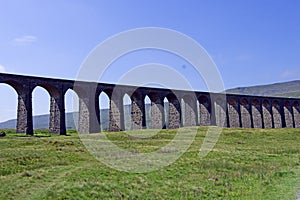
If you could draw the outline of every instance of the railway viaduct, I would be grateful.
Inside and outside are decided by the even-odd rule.
[[[124,119],[123,98],[125,94],[129,94],[131,101],[131,129],[142,129],[146,127],[146,120],[144,99],[147,95],[151,99],[150,114],[151,128],[155,129],[168,128],[178,128],[184,126],[213,126],[232,127],[255,128],[274,128],[289,127],[300,128],[300,111],[299,107],[300,99],[241,95],[192,91],[175,90],[158,88],[142,87],[79,81],[59,79],[20,75],[0,73],[0,83],[4,83],[9,85],[14,88],[18,96],[17,117],[17,122],[16,129],[17,133],[33,134],[32,105],[32,93],[35,87],[40,86],[48,91],[50,98],[50,106],[49,133],[66,134],[65,109],[65,105],[64,98],[67,90],[71,89],[79,96],[79,107],[78,130],[81,133],[95,133],[100,131],[100,117],[99,96],[101,92],[105,92],[109,98],[109,131],[120,131],[124,130]],[[169,101],[168,123],[167,127],[165,122],[164,101],[165,97]]]

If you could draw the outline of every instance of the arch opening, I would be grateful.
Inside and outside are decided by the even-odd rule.
[[[164,107],[164,124],[163,128],[167,129],[168,127],[169,129],[169,108],[170,110],[169,106],[169,102],[166,96],[163,101]]]
[[[150,129],[151,125],[152,127],[151,120],[152,117],[151,112],[152,110],[151,105],[152,103],[148,95],[146,95],[144,99],[144,103],[145,115],[145,128]]]
[[[131,99],[127,93],[125,93],[123,97],[123,102],[124,118],[124,122],[125,130],[131,130],[131,103],[132,105]]]
[[[36,130],[44,130],[44,132],[50,132],[50,128],[51,124],[50,124],[52,116],[51,117],[50,108],[51,110],[50,105],[51,97],[49,93],[46,89],[41,86],[38,86],[33,89],[32,94],[32,108],[33,124],[33,128]]]
[[[74,90],[70,89],[68,89],[65,94],[65,98],[64,96],[65,102],[65,117],[66,129],[69,130],[75,130],[78,128],[79,112],[79,98],[77,94]]]
[[[0,127],[0,129],[15,129],[16,127],[17,120],[18,96],[17,92],[14,88],[14,87],[8,84],[2,83],[0,83],[0,89],[2,98],[0,100],[0,110],[1,114],[0,117],[0,121],[2,124]]]
[[[109,130],[110,122],[110,101],[109,97],[105,91],[102,91],[99,96],[99,100],[100,118],[100,130],[103,131],[107,131]]]

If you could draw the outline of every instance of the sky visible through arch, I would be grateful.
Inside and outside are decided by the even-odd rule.
[[[45,1],[35,0],[1,0],[0,5],[0,71],[6,73],[25,74],[39,76],[75,79],[82,63],[92,49],[107,38],[120,32],[135,28],[148,27],[159,27],[172,29],[180,32],[192,38],[205,48],[216,64],[221,74],[226,88],[273,83],[300,79],[300,2],[296,0],[285,1],[281,0],[256,0],[200,1],[196,0],[186,1],[160,0],[146,1],[131,0],[126,1],[66,0],[62,1],[58,0]],[[177,71],[187,77],[195,90],[206,90],[206,86],[200,76],[195,76],[192,66],[184,60],[164,52],[153,51],[136,52],[123,58],[114,63],[114,71],[108,72],[103,78],[103,82],[116,82],[121,74],[142,63],[157,62],[171,66]],[[0,122],[16,117],[16,94],[10,87],[0,84],[1,100],[0,99],[1,109]],[[43,89],[37,88],[34,94],[34,114],[40,114],[49,113],[49,97]],[[67,111],[72,111],[72,92],[68,92],[67,99]]]

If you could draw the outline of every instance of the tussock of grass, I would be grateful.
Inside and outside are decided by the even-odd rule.
[[[96,160],[84,147],[78,135],[73,131],[66,136],[51,135],[43,131],[37,132],[36,136],[27,136],[15,134],[14,130],[6,130],[7,136],[0,139],[0,199],[296,199],[297,191],[300,185],[299,181],[300,175],[300,129],[224,129],[214,149],[205,158],[200,159],[198,155],[200,147],[204,139],[207,128],[199,128],[194,141],[190,147],[175,163],[157,171],[141,174],[121,172],[110,168]],[[125,149],[135,152],[150,152],[158,150],[164,153],[177,151],[173,148],[162,148],[176,135],[176,130],[163,130],[149,138],[136,137],[143,132],[151,134],[151,130],[142,130],[141,132],[136,131],[113,133],[105,133],[112,142]],[[186,131],[191,131],[187,127]]]

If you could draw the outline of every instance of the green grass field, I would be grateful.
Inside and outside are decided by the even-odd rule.
[[[7,136],[0,139],[0,199],[273,199],[296,199],[300,184],[300,129],[224,129],[214,149],[205,158],[200,159],[198,155],[200,147],[204,139],[207,128],[199,128],[196,138],[188,150],[174,163],[157,171],[146,173],[135,173],[121,172],[108,167],[97,160],[86,150],[77,133],[69,131],[68,136],[50,135],[41,131],[33,136],[17,135],[11,130],[6,130]],[[162,130],[156,135],[148,139],[140,139],[130,136],[124,132],[112,133],[106,133],[109,139],[122,148],[134,151],[145,152],[154,151],[168,143],[176,135],[176,130]],[[148,133],[155,130],[142,130]],[[184,131],[191,131],[188,127]]]

